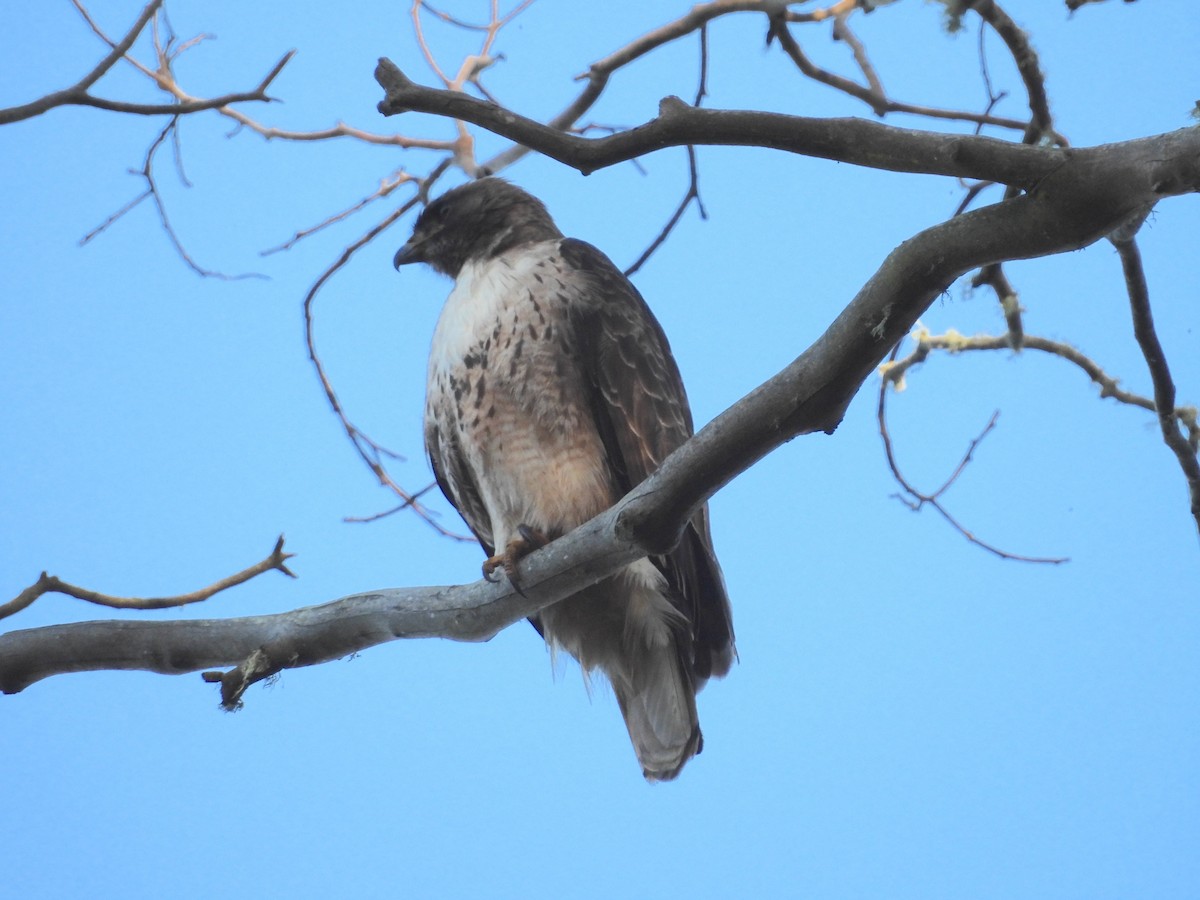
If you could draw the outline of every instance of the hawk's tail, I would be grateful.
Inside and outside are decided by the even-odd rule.
[[[695,693],[690,677],[686,674],[673,635],[667,646],[640,648],[621,668],[625,671],[608,673],[632,742],[646,779],[650,781],[674,780],[688,760],[701,751],[703,744],[695,703]]]
[[[629,580],[637,585],[630,593],[625,619],[621,653],[606,668],[644,775],[650,781],[670,780],[676,777],[686,762],[703,749],[695,699],[695,684],[681,652],[682,642],[687,640],[687,622],[663,594],[661,577]]]
[[[552,647],[563,647],[575,657],[586,671],[601,668],[612,685],[644,775],[650,781],[672,780],[691,757],[700,752],[702,743],[695,702],[696,684],[684,649],[690,647],[688,620],[666,596],[667,580],[648,560],[639,560],[614,576],[540,612],[539,627]]]

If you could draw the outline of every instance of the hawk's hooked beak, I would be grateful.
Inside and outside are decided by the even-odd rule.
[[[395,255],[393,261],[394,266],[397,270],[403,265],[425,261],[423,254],[422,247],[423,241],[419,241],[414,237],[399,249]]]

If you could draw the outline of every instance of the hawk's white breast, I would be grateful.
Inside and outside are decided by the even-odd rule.
[[[496,325],[511,321],[517,300],[521,297],[521,282],[531,279],[534,269],[549,256],[555,245],[547,244],[544,252],[524,252],[515,256],[509,255],[483,261],[471,261],[464,265],[444,306],[435,329],[430,353],[430,375],[457,367],[478,342],[493,330]]]
[[[569,530],[609,506],[615,499],[603,444],[597,431],[567,330],[571,274],[563,268],[556,240],[520,248],[495,259],[468,263],[460,272],[436,326],[430,355],[426,428],[438,436],[436,445],[456,457],[441,460],[441,471],[467,470],[491,521],[471,523],[478,533],[489,534],[495,547],[503,547],[521,523],[554,535]]]

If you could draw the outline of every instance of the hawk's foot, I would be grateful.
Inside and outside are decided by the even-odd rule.
[[[483,577],[490,582],[499,581],[496,571],[502,567],[510,582],[520,591],[517,563],[520,559],[548,543],[549,539],[545,534],[523,523],[517,526],[518,536],[509,541],[503,551],[485,560],[482,566]]]

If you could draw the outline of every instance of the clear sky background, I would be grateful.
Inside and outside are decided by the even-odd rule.
[[[401,641],[251,689],[242,712],[226,715],[199,676],[105,673],[57,677],[0,700],[0,878],[9,897],[252,896],[561,897],[1200,897],[1200,553],[1181,475],[1149,414],[1108,401],[1073,366],[1031,353],[931,359],[890,404],[899,460],[918,485],[938,485],[997,408],[1001,418],[946,502],[979,536],[1015,553],[1070,556],[1059,568],[1004,562],[970,545],[930,511],[914,515],[896,500],[875,426],[872,378],[835,435],[795,439],[713,498],[714,536],[734,606],[741,664],[699,698],[707,748],[673,784],[644,784],[609,690],[588,697],[573,663],[555,675],[537,634],[522,622],[484,645]],[[190,591],[261,558],[284,531],[299,581],[272,574],[182,612],[117,614],[122,618],[210,617],[282,611],[373,588],[473,581],[480,550],[441,538],[413,515],[347,525],[392,504],[348,446],[305,357],[300,302],[313,279],[402,195],[281,255],[258,254],[369,193],[397,166],[426,172],[434,156],[349,142],[269,143],[208,113],[182,123],[185,189],[162,154],[158,174],[178,234],[201,265],[270,279],[202,280],[180,263],[146,203],[83,249],[76,241],[140,191],[135,170],[162,121],[62,108],[0,131],[4,275],[0,310],[0,595],[11,598],[44,570],[101,591],[149,595]],[[699,422],[705,422],[800,354],[898,243],[952,213],[962,189],[950,179],[889,174],[758,150],[700,149],[706,223],[693,212],[635,280],[671,336]],[[216,34],[178,62],[180,81],[198,96],[250,88],[288,48],[300,50],[271,90],[286,103],[246,111],[278,126],[316,130],[340,119],[369,130],[447,137],[448,124],[414,116],[382,120],[372,70],[383,54],[428,83],[403,3],[312,4],[220,2],[171,4],[179,35]],[[1058,127],[1079,147],[1186,128],[1200,81],[1200,20],[1190,2],[1099,3],[1069,18],[1060,2],[1015,0],[1008,5],[1040,51]],[[414,489],[430,479],[419,436],[427,346],[448,282],[389,262],[412,224],[406,219],[356,256],[317,299],[318,344],[351,416],[379,441],[408,455],[393,473]],[[487,85],[512,108],[543,119],[574,98],[587,64],[687,10],[687,4],[536,4],[502,34]],[[627,266],[657,234],[688,183],[679,148],[586,177],[533,156],[506,174],[545,200],[563,228]],[[1009,265],[1030,332],[1073,342],[1133,390],[1149,393],[1114,250],[1104,243],[1066,257]],[[982,109],[976,31],[945,35],[938,5],[907,0],[853,21],[896,99]],[[797,75],[776,47],[765,49],[762,15],[722,19],[710,31],[709,106],[868,117],[869,109]],[[1158,328],[1185,402],[1200,402],[1196,199],[1164,201],[1140,235]],[[77,80],[105,51],[67,2],[10,5],[0,18],[0,106],[23,102]],[[664,94],[694,95],[698,54],[695,36],[618,73],[588,121],[631,126],[652,116]],[[931,330],[997,331],[1004,327],[993,295],[957,283],[927,314]],[[50,595],[3,625],[18,628],[110,616],[69,598]],[[992,36],[987,41],[1002,115],[1023,116],[1021,84]],[[794,30],[817,61],[851,75],[848,50],[820,26]],[[430,38],[451,70],[475,41],[431,25]],[[156,98],[128,68],[98,86],[101,96]],[[140,5],[106,2],[94,10],[110,34],[124,33]],[[449,7],[478,20],[485,2]],[[504,144],[480,133],[481,159]]]

